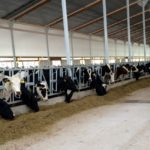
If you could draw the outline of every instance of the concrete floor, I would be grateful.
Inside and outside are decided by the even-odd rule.
[[[139,90],[135,92],[124,98],[125,102],[112,105],[103,106],[98,108],[92,109],[62,120],[53,126],[53,131],[49,133],[48,131],[44,135],[43,133],[37,137],[37,135],[22,139],[13,142],[7,143],[7,148],[11,146],[11,150],[149,150],[150,148],[150,87],[145,89]],[[3,147],[1,147],[0,150],[3,150]]]

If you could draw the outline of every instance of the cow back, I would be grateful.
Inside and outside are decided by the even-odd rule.
[[[10,107],[7,103],[8,102],[3,101],[5,100],[0,99],[0,114],[2,117],[2,118],[6,119],[10,119],[10,120],[14,119],[14,115]]]

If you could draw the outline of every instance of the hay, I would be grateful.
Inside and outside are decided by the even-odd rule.
[[[30,135],[39,132],[43,132],[47,130],[48,126],[50,130],[50,125],[54,124],[57,121],[63,118],[68,117],[74,114],[91,108],[98,107],[102,105],[111,104],[118,102],[121,102],[123,96],[127,96],[128,94],[137,90],[143,88],[150,86],[150,78],[145,78],[147,79],[142,79],[138,81],[130,83],[129,84],[118,87],[111,89],[107,95],[103,96],[92,95],[92,96],[85,97],[81,99],[74,101],[70,104],[60,103],[54,105],[48,106],[43,106],[41,107],[39,112],[35,113],[29,113],[18,116],[15,120],[11,121],[0,119],[0,144],[2,144],[8,141],[19,138],[23,137],[25,135]]]

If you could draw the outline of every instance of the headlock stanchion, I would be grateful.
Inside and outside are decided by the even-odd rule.
[[[45,81],[47,82],[48,90],[48,95],[49,97],[62,94],[58,90],[58,81],[60,77],[70,76],[75,83],[77,87],[79,90],[83,90],[89,88],[90,84],[90,77],[92,72],[94,72],[102,77],[102,67],[105,65],[74,65],[72,66],[51,67],[42,69],[35,68],[29,69],[31,68],[26,69],[18,68],[4,69],[6,68],[0,68],[0,74],[2,74],[6,76],[10,76],[10,77],[14,75],[18,72],[25,71],[27,72],[26,83],[26,87],[34,93],[35,91],[35,86],[38,80],[39,81]],[[110,64],[110,66],[112,70],[113,74],[114,72],[116,73],[118,67],[126,64],[128,63],[113,63],[115,64]],[[21,99],[18,98],[17,99],[13,93],[9,101],[7,102],[10,104],[16,104],[21,102]],[[136,65],[134,66],[140,65],[144,65],[144,62],[132,62],[132,65]],[[0,82],[0,96],[1,96],[3,89],[3,84],[1,80]],[[134,73],[130,71],[128,75],[127,74],[127,78],[129,78],[130,74]],[[133,74],[131,77],[133,78]]]

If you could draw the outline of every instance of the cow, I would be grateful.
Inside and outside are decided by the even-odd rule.
[[[48,99],[48,89],[47,82],[45,81],[40,81],[42,82],[38,81],[35,86],[36,90],[36,93],[39,98],[44,101],[47,101]]]
[[[21,98],[24,103],[25,104],[31,109],[36,112],[40,111],[39,110],[38,101],[38,99],[35,94],[34,94],[30,91],[28,90],[25,84],[25,82],[23,79],[21,82]]]
[[[148,69],[147,64],[146,65],[142,64],[137,63],[139,64],[136,66],[141,74],[142,73],[149,71],[147,69],[147,67]]]
[[[5,76],[4,74],[0,74],[0,81],[2,81],[4,87],[1,91],[1,95],[2,93],[0,100],[0,113],[3,118],[8,119],[12,119],[16,116],[15,115],[12,111],[7,103],[10,98],[12,93],[14,92],[16,97],[20,97],[21,93],[20,88],[20,80],[26,76],[26,72],[22,71],[24,72],[20,72],[12,76],[13,77]]]
[[[75,74],[78,80],[78,83],[83,84],[87,84],[91,78],[91,75],[92,69],[88,67],[82,66],[84,67],[77,67],[75,71]]]
[[[108,64],[103,65],[105,66],[101,66],[101,79],[102,79],[104,83],[109,84],[114,82],[114,73],[110,65]]]
[[[139,80],[139,79],[141,75],[141,73],[137,66],[133,65],[131,66],[131,70],[133,74],[133,78],[137,79],[136,80],[136,81]]]
[[[33,85],[31,86],[35,89],[34,91],[38,98],[43,101],[47,101],[48,99],[48,82],[47,84],[48,79],[49,79],[49,74],[46,73],[50,71],[48,70],[46,70],[42,72],[43,74],[44,80],[42,79],[43,80],[39,79],[38,75],[39,71],[40,70],[29,70],[28,74],[27,78],[28,77],[30,82],[33,83],[33,81],[35,85]],[[26,84],[29,90],[31,87],[28,85],[31,85],[27,82]],[[46,77],[46,79],[45,79],[45,75]],[[44,73],[45,71],[45,74]],[[47,80],[46,82],[46,80],[47,79]]]
[[[115,79],[115,80],[119,80],[117,79],[121,78],[121,80],[124,79],[125,76],[129,75],[130,70],[126,67],[128,67],[128,65],[124,66],[126,65],[122,65],[117,67],[116,66]],[[122,75],[122,79],[121,77]]]
[[[6,76],[2,74],[0,74],[0,81],[4,82],[3,83],[4,88],[3,89],[3,99],[4,97],[7,102],[11,96],[12,92],[13,94],[14,92],[16,97],[20,97],[21,96],[20,85],[21,80],[27,76],[27,72],[25,71],[20,71],[22,72],[18,72],[14,75],[10,77],[8,76]]]
[[[106,84],[109,84],[114,82],[114,74],[112,70],[110,65],[109,64],[105,64],[107,65],[102,66],[102,71],[101,75],[103,80]]]
[[[90,86],[90,87],[95,89],[97,94],[97,95],[102,96],[106,94],[107,93],[106,88],[107,88],[106,84],[104,84],[100,78],[100,76],[94,72],[93,71],[91,76],[92,80]]]
[[[39,109],[37,105],[39,104],[37,104],[37,100],[34,95],[34,94],[29,92],[25,86],[25,83],[22,83],[28,75],[29,74],[25,71],[20,71],[22,72],[18,72],[14,75],[10,77],[8,76],[1,75],[1,79],[3,83],[4,87],[4,96],[6,101],[8,101],[12,93],[16,93],[15,94],[16,97],[20,97],[24,103],[35,111],[38,111]]]
[[[0,116],[5,119],[11,120],[14,119],[15,115],[8,104],[7,105],[7,101],[6,103],[4,99],[0,99]]]
[[[64,92],[65,97],[65,101],[66,103],[70,103],[71,102],[71,98],[72,98],[74,92],[77,91],[78,91],[78,90],[75,84],[71,78],[72,77],[65,75],[67,76],[61,77],[59,77],[58,80],[58,91],[60,91]]]
[[[136,67],[134,64],[124,64],[124,65],[117,67],[115,75],[115,79],[117,80],[118,78],[122,76],[123,77],[122,80],[125,76],[129,75],[128,76],[130,75],[130,78],[131,76],[137,80],[139,80],[139,78],[144,70],[145,70],[145,66],[143,65],[139,65],[139,63]]]
[[[145,64],[145,73],[146,71],[149,75],[150,73],[150,62],[149,62]]]

